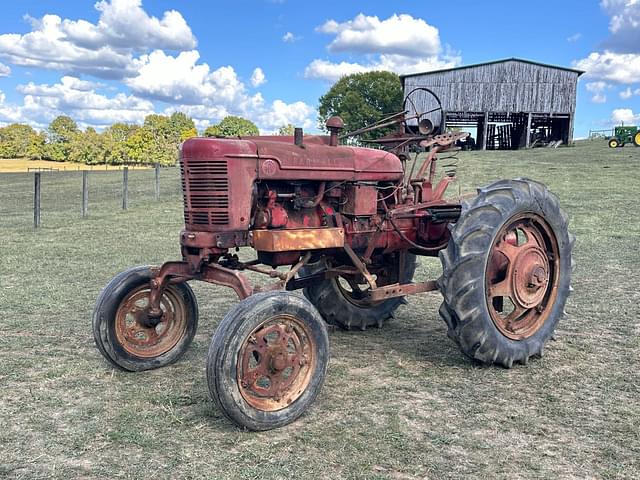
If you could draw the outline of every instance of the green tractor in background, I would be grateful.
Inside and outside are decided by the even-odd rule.
[[[608,144],[610,148],[614,148],[623,147],[627,143],[633,143],[635,146],[640,147],[640,129],[636,126],[619,126],[614,128],[614,135],[608,139]]]

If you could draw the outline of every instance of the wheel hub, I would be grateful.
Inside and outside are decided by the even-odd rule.
[[[514,262],[514,273],[512,277],[512,285],[515,299],[521,307],[532,308],[539,304],[544,297],[549,280],[549,269],[546,254],[537,246],[532,246],[519,253]]]

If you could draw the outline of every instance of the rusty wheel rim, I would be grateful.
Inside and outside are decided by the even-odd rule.
[[[495,325],[503,335],[514,340],[522,340],[533,336],[542,326],[550,314],[556,299],[560,263],[557,240],[550,226],[542,217],[531,213],[515,216],[501,228],[491,248],[486,269],[486,299],[489,312]]]
[[[240,392],[245,401],[254,408],[264,411],[276,411],[288,407],[302,395],[311,382],[316,361],[315,354],[316,346],[308,326],[296,317],[288,314],[280,314],[259,324],[245,340],[238,354],[237,380]]]
[[[188,321],[186,309],[178,294],[171,286],[167,286],[159,304],[163,315],[158,319],[150,319],[148,315],[150,290],[148,286],[142,286],[132,291],[121,303],[116,313],[115,329],[116,337],[119,343],[126,352],[139,358],[154,358],[166,353],[176,346],[185,333]]]

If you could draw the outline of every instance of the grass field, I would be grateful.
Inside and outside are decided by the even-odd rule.
[[[63,171],[74,171],[91,170],[89,171],[119,170],[123,167],[119,165],[90,165],[68,162],[58,162],[43,160],[15,159],[0,159],[0,173],[18,173],[32,171],[36,169],[44,170]],[[139,166],[135,166],[136,169],[145,169],[150,167]],[[135,167],[129,166],[130,170]]]
[[[131,375],[109,368],[94,346],[90,326],[92,307],[101,288],[118,272],[129,267],[177,258],[182,209],[176,170],[163,170],[161,202],[153,202],[152,172],[131,172],[130,211],[120,211],[120,174],[109,172],[90,175],[91,198],[89,219],[80,219],[80,176],[76,173],[43,174],[43,229],[32,230],[31,196],[32,174],[0,174],[0,229],[2,236],[0,264],[0,478],[367,478],[376,479],[453,478],[638,478],[640,470],[640,219],[640,148],[609,150],[604,142],[581,142],[573,149],[461,153],[458,169],[463,191],[499,178],[525,176],[545,182],[558,194],[571,219],[571,230],[576,234],[574,292],[567,307],[569,316],[561,323],[543,358],[510,370],[474,366],[465,360],[445,334],[445,326],[438,316],[439,294],[412,296],[393,321],[380,330],[330,333],[332,357],[325,386],[314,407],[300,421],[279,430],[257,434],[239,431],[225,419],[208,398],[205,376],[205,356],[213,330],[235,299],[230,290],[194,283],[201,310],[200,327],[191,350],[176,364],[161,370]],[[419,276],[437,275],[437,263],[423,261]]]

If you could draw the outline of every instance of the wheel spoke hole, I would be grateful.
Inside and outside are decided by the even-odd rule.
[[[516,246],[521,246],[526,244],[529,240],[527,233],[521,228],[516,228],[515,232],[516,238]]]
[[[271,381],[269,377],[265,376],[262,376],[257,379],[255,383],[256,387],[267,390],[269,390],[271,386]]]

